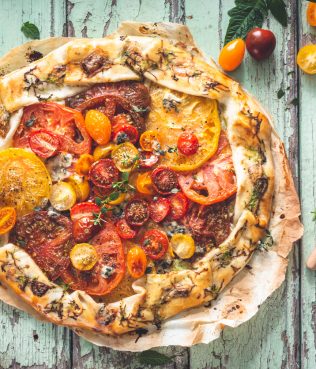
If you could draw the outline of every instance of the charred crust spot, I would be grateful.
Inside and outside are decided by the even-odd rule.
[[[39,297],[41,297],[46,294],[46,293],[50,288],[49,286],[42,282],[36,281],[38,280],[33,280],[31,283],[31,289],[33,294]]]
[[[30,63],[40,59],[43,58],[43,54],[40,52],[36,50],[30,50],[30,52],[26,54],[27,59]]]
[[[87,76],[91,77],[96,74],[100,71],[105,67],[109,68],[112,64],[111,64],[106,56],[97,51],[92,53],[85,58],[81,61],[81,66]]]

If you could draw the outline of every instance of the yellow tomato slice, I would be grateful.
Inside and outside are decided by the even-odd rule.
[[[170,241],[171,246],[174,252],[179,258],[183,259],[187,259],[193,256],[195,252],[195,243],[193,239],[190,235],[186,234],[182,234],[178,233],[173,235]]]
[[[109,143],[106,145],[100,145],[95,148],[93,154],[94,160],[97,161],[104,158],[108,157],[115,146],[113,143]]]
[[[95,160],[93,155],[88,154],[82,154],[77,161],[75,165],[75,171],[80,175],[88,175],[91,165],[93,164]]]
[[[71,175],[67,180],[72,186],[75,191],[77,199],[78,202],[82,202],[86,201],[89,196],[90,190],[90,186],[88,180],[83,176],[76,174]]]
[[[98,260],[98,256],[95,247],[87,243],[83,243],[79,244],[76,244],[72,249],[70,252],[70,259],[72,264],[77,270],[84,271],[91,270],[94,266]]]
[[[65,211],[71,209],[75,204],[77,199],[75,190],[74,190],[73,186],[69,183],[61,181],[53,185],[52,188],[49,200],[50,200],[52,206],[58,211]]]
[[[153,194],[153,189],[152,184],[151,173],[149,172],[139,173],[136,181],[136,185],[137,191],[143,194],[149,194],[147,195]]]
[[[137,246],[134,246],[128,251],[127,256],[127,268],[131,277],[135,278],[136,279],[142,277],[145,273],[147,265],[147,259],[146,255],[144,251],[141,247]]]
[[[137,149],[134,145],[129,142],[125,142],[115,147],[112,152],[111,156],[115,164],[119,171],[124,172],[128,172],[132,170],[137,164],[139,157],[139,153]]]
[[[158,132],[161,142],[161,150],[165,151],[161,158],[161,164],[169,167],[176,171],[188,171],[197,169],[211,157],[213,156],[217,149],[221,126],[218,111],[217,102],[206,98],[193,96],[164,88],[154,84],[151,88],[151,109],[147,121],[147,129],[153,131]],[[188,156],[181,154],[177,148],[178,137],[185,131],[194,132],[199,142],[199,148],[195,154]]]
[[[10,231],[14,226],[16,222],[16,212],[14,208],[12,207],[5,207],[0,209],[0,235],[2,235]]]
[[[51,179],[42,161],[34,154],[23,149],[15,148],[11,148],[0,151],[0,207],[10,206],[15,208],[18,217],[31,212],[36,207],[43,206],[47,203],[51,186]]]
[[[139,143],[141,147],[144,151],[150,151],[159,150],[161,146],[161,139],[158,131],[147,130],[140,136]]]
[[[310,74],[316,74],[316,44],[314,45],[307,45],[301,48],[298,53],[297,58],[297,63],[298,65],[305,73]]]

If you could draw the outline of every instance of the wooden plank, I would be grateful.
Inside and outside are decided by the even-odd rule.
[[[191,369],[208,368],[216,369],[223,368],[263,369],[272,368],[299,368],[299,265],[298,248],[291,259],[287,276],[287,283],[271,296],[253,319],[236,329],[225,329],[220,339],[208,345],[198,345],[190,350]],[[298,148],[297,119],[296,107],[289,103],[297,96],[296,85],[296,74],[291,73],[295,70],[296,2],[292,0],[288,8],[290,19],[290,25],[285,30],[270,17],[267,25],[277,36],[277,47],[272,58],[264,62],[258,63],[247,56],[242,66],[232,76],[238,80],[268,108],[273,116],[278,132],[284,140],[295,177],[297,173],[297,152]],[[228,22],[227,12],[233,5],[233,0],[203,2],[198,6],[192,1],[186,2],[186,9],[187,23],[191,28],[194,36],[201,47],[217,59],[225,34]],[[277,92],[281,87],[285,93],[284,97],[278,100]]]
[[[302,242],[301,281],[301,321],[302,327],[301,331],[302,351],[302,369],[314,369],[316,366],[316,273],[307,269],[305,265],[308,256],[315,246],[316,235],[315,222],[313,222],[311,212],[315,210],[316,206],[316,196],[315,192],[316,174],[316,154],[315,105],[316,97],[315,76],[309,76],[300,71],[299,109],[300,145],[300,180],[303,220],[305,227],[305,233]],[[299,47],[311,43],[316,44],[316,29],[309,26],[306,21],[306,8],[308,3],[300,0],[299,25],[300,32]]]
[[[17,310],[0,302],[0,325],[1,329],[0,342],[0,368],[5,369],[9,368],[13,369],[18,368],[56,368],[60,369],[69,367],[69,359],[70,359],[68,338],[69,334],[68,330],[57,326],[40,322]],[[65,18],[64,4],[62,0],[54,0],[43,2],[39,2],[35,0],[19,1],[2,0],[1,4],[0,21],[1,25],[0,32],[0,50],[2,54],[14,47],[27,41],[20,30],[22,23],[28,21],[35,23],[39,28],[42,38],[62,34],[62,28]]]

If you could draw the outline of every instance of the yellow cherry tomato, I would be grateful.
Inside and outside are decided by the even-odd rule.
[[[76,197],[76,193],[72,185],[71,184],[66,182],[60,181],[52,186],[51,192],[49,200],[50,200],[52,206],[58,211],[65,211],[71,209],[75,204],[77,199]]]
[[[34,154],[23,149],[17,148],[11,148],[0,151],[0,207],[14,207],[18,217],[28,213],[32,212],[35,207],[46,205],[49,196],[51,185],[51,179],[45,166],[41,160]]]
[[[307,22],[312,26],[316,26],[316,3],[309,2],[306,13],[307,18]]]
[[[73,187],[75,191],[78,203],[79,202],[81,202],[86,201],[89,196],[90,190],[90,186],[88,180],[83,176],[81,176],[77,174],[74,174],[67,179],[67,180]]]
[[[98,256],[95,247],[87,243],[83,243],[79,244],[76,244],[72,249],[70,252],[70,259],[72,264],[77,270],[84,271],[91,270],[94,266],[98,260]]]
[[[126,193],[120,193],[118,197],[114,200],[108,202],[108,204],[113,205],[118,205],[122,203],[125,199],[126,197]]]
[[[170,241],[171,246],[174,252],[178,257],[182,259],[186,259],[190,258],[194,255],[195,251],[195,243],[193,239],[190,235],[186,234],[182,234],[178,233],[173,235]]]
[[[159,150],[161,147],[161,139],[159,133],[159,132],[151,130],[147,130],[140,136],[139,143],[141,147],[144,151],[150,151]]]
[[[137,149],[133,144],[129,142],[125,142],[115,147],[112,152],[111,156],[115,164],[119,171],[124,172],[128,172],[132,170],[137,164],[139,157],[139,153]]]
[[[147,265],[147,259],[146,255],[144,251],[141,247],[137,246],[134,246],[128,251],[127,256],[127,268],[131,276],[136,279],[142,277],[145,273]]]
[[[93,154],[94,160],[97,161],[104,158],[108,157],[115,146],[115,144],[111,143],[109,143],[105,145],[100,145],[95,148]]]
[[[143,194],[149,194],[147,195],[153,194],[153,189],[152,185],[151,172],[149,172],[139,173],[136,181],[136,185],[137,191]]]
[[[245,51],[245,47],[246,47],[245,43],[242,39],[238,38],[238,39],[233,40],[226,44],[221,51],[219,57],[219,63],[222,68],[226,71],[232,71],[239,67],[244,57]]]
[[[77,161],[75,165],[75,170],[77,174],[82,175],[88,175],[91,165],[93,164],[95,160],[93,156],[89,154],[82,154]]]
[[[14,226],[16,222],[16,210],[12,207],[5,207],[0,209],[0,235],[2,235],[10,231]]]
[[[97,110],[89,110],[86,115],[85,120],[85,125],[87,130],[89,134],[99,145],[103,145],[107,144],[110,140],[111,136],[111,124],[110,120],[106,115],[101,112]]]
[[[299,50],[297,57],[297,63],[298,65],[305,73],[310,74],[316,74],[316,44],[311,44],[303,47]]]

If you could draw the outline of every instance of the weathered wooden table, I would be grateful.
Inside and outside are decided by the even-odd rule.
[[[221,338],[208,345],[198,345],[190,349],[170,347],[161,351],[178,355],[166,368],[256,369],[316,368],[316,273],[305,269],[305,259],[316,243],[316,229],[310,212],[316,207],[316,194],[313,187],[316,176],[316,130],[312,126],[316,119],[316,76],[307,76],[297,70],[295,59],[298,48],[307,43],[316,41],[316,29],[307,26],[305,18],[306,0],[288,0],[289,27],[283,28],[271,17],[266,25],[277,35],[277,46],[273,57],[262,63],[255,62],[248,56],[242,66],[233,75],[267,107],[273,115],[277,129],[285,143],[296,183],[301,195],[303,219],[305,230],[304,238],[292,254],[285,284],[261,307],[259,313],[249,322],[236,329],[225,329]],[[168,21],[184,23],[189,26],[197,42],[207,54],[217,58],[228,22],[227,11],[234,5],[232,0],[76,0],[0,0],[0,48],[1,54],[26,41],[20,30],[23,22],[30,21],[39,26],[41,37],[58,36],[98,37],[110,33],[123,20],[156,21]],[[5,304],[0,304],[0,368],[46,368],[105,369],[141,368],[135,354],[118,352],[104,348],[99,348],[79,338],[67,329],[39,322]],[[278,90],[285,91],[284,97],[278,98]]]

